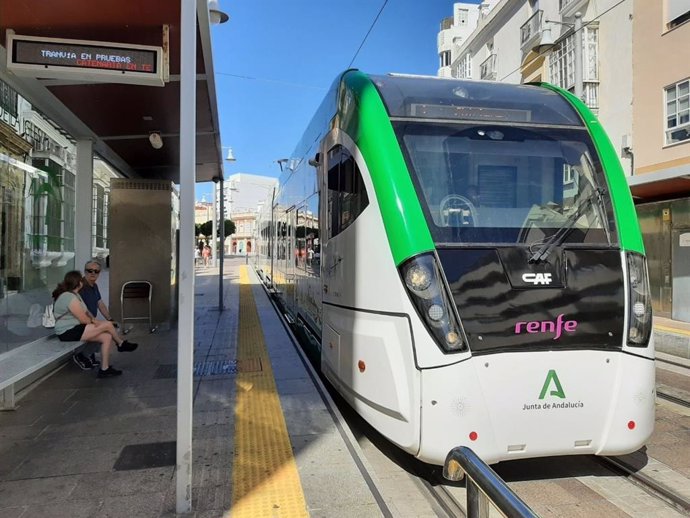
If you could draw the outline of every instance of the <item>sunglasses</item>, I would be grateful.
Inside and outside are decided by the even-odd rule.
[[[88,273],[95,274],[99,274],[100,272],[100,270],[92,269],[86,269],[85,271]]]

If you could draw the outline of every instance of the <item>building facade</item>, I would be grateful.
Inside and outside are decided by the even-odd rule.
[[[633,51],[633,138],[630,144],[634,159],[634,175],[628,180],[636,202],[647,251],[655,314],[690,322],[690,0],[663,0],[656,2],[635,0]]]
[[[232,220],[235,224],[235,233],[226,237],[224,248],[225,254],[236,255],[252,254],[255,250],[252,237],[256,221],[256,216],[261,206],[271,202],[273,191],[278,183],[278,178],[242,173],[238,173],[230,176],[224,183],[225,198],[224,203],[225,217]]]
[[[204,201],[206,200],[202,200],[195,203],[195,225],[203,224],[209,221],[212,221],[214,216],[213,203]]]
[[[57,125],[32,108],[31,104],[6,83],[0,79],[0,354],[53,331],[42,327],[40,319],[44,307],[51,302],[50,294],[66,272],[84,266],[75,263],[76,193],[76,167],[77,151],[74,139]],[[92,235],[91,256],[105,259],[108,255],[108,212],[110,180],[118,175],[116,171],[102,160],[94,157],[92,183],[93,209],[90,228]]]
[[[537,0],[501,0],[497,2],[478,4],[455,4],[454,9],[463,8],[475,12],[467,18],[476,22],[469,35],[451,52],[450,77],[520,83],[546,81],[575,92],[575,45],[577,38],[574,29],[578,12],[582,23],[582,55],[583,99],[602,121],[615,147],[619,150],[624,169],[630,174],[632,159],[627,150],[632,139],[632,50],[633,0],[606,0],[600,1],[578,0],[541,1]]]

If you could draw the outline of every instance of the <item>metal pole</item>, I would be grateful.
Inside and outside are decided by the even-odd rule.
[[[223,296],[223,286],[224,264],[224,244],[225,240],[224,223],[225,219],[224,208],[225,191],[224,186],[224,172],[221,176],[219,184],[220,188],[220,226],[219,230],[220,240],[219,271],[219,311],[224,311]]]
[[[466,476],[467,507],[467,518],[489,518],[489,508],[486,496],[482,493],[472,479]]]
[[[211,246],[212,254],[212,265],[214,268],[217,264],[217,246],[216,242],[217,230],[217,205],[218,201],[217,196],[218,196],[217,192],[218,186],[214,182],[213,187],[214,195],[213,199],[212,224],[212,248]]]
[[[76,165],[77,169],[76,182],[76,213],[80,215],[74,221],[75,260],[74,264],[79,268],[93,257],[93,232],[92,223],[94,196],[93,185],[93,142],[88,139],[79,139],[76,145]]]
[[[274,235],[278,233],[275,229],[274,215],[275,191],[275,186],[272,191],[271,204],[271,223],[269,237],[269,251],[271,259],[270,264],[270,287],[273,288],[274,286],[274,254],[275,256],[274,243],[275,238]]]
[[[176,465],[176,510],[178,514],[192,512],[192,437],[194,313],[194,297],[195,287],[193,262],[195,185],[196,161],[196,50],[197,0],[181,0],[180,51],[180,217],[179,273],[180,285],[178,299],[179,316],[178,323],[177,414]]]
[[[576,12],[575,17],[574,31],[575,37],[574,60],[574,79],[575,83],[574,88],[574,94],[578,99],[583,100],[583,38],[582,21],[581,12]]]

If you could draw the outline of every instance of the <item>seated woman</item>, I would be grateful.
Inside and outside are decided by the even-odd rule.
[[[114,369],[109,363],[110,352],[114,341],[119,351],[124,352],[134,351],[138,345],[121,339],[111,321],[99,321],[89,314],[85,305],[78,293],[82,286],[82,273],[78,271],[70,271],[65,276],[63,282],[59,284],[52,294],[54,301],[53,312],[55,316],[55,332],[61,341],[92,341],[101,343],[101,364],[98,374],[98,378],[104,378],[118,376],[122,374],[121,370]]]

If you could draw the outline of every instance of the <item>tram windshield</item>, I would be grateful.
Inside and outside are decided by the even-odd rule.
[[[585,129],[561,127],[469,124],[399,121],[394,124],[435,242],[439,243],[488,244],[504,245],[520,243],[531,245],[546,243],[551,247],[563,244],[571,246],[610,246],[615,238],[613,214],[604,175],[588,134]]]

